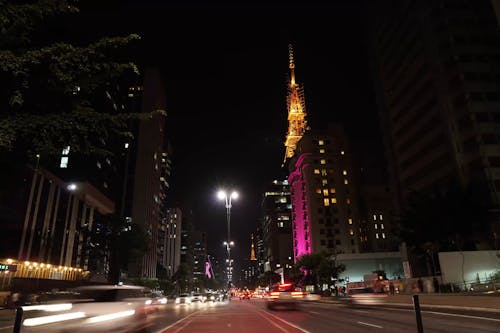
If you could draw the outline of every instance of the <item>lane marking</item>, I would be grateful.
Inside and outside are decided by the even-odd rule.
[[[377,325],[363,322],[359,321],[357,323],[359,324],[368,326],[378,328],[384,328],[381,326]]]
[[[307,333],[311,333],[311,332],[302,328],[287,321],[278,317],[278,316],[272,314],[263,310],[260,310],[260,312],[265,313],[288,325],[302,332]]]
[[[370,312],[369,311],[361,310],[352,310],[357,313],[369,314]]]
[[[263,317],[274,326],[278,328],[282,331],[286,333],[290,333],[290,332],[281,326],[271,320],[263,315],[259,313],[262,317]]]
[[[169,325],[156,332],[157,333],[161,333],[165,332],[174,326],[178,324],[192,316],[200,311],[201,310],[198,310],[184,317]]]
[[[12,325],[10,326],[0,327],[0,330],[12,328],[15,326]]]
[[[430,311],[422,311],[423,313],[438,314],[438,315],[451,316],[460,317],[478,319],[483,320],[487,320],[496,322],[500,322],[500,319],[484,317],[480,317],[467,315],[456,314],[450,313],[446,313]]]
[[[320,315],[322,313],[315,311],[308,311],[311,313]]]

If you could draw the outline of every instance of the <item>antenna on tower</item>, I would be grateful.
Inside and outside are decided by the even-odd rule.
[[[292,44],[290,44],[288,45],[289,55],[289,68],[292,69],[295,67],[294,64],[293,52],[293,48]]]

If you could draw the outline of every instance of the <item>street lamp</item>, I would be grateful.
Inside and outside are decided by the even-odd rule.
[[[228,284],[231,284],[231,278],[232,262],[230,253],[230,249],[234,244],[234,242],[230,241],[230,218],[232,203],[232,199],[238,199],[238,193],[233,190],[229,196],[225,191],[221,190],[217,193],[219,200],[224,200],[226,209],[227,221],[227,241],[223,242],[226,247],[228,256]]]

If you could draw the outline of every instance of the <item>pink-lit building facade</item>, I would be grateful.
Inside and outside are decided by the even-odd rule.
[[[296,260],[305,254],[327,251],[338,254],[359,253],[359,244],[360,240],[359,229],[360,214],[358,206],[358,169],[353,163],[350,144],[341,126],[330,124],[326,130],[320,130],[308,131],[298,142],[294,155],[288,163],[290,189],[292,208],[292,223],[294,258]]]

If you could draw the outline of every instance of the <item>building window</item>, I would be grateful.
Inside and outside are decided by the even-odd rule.
[[[373,220],[377,220],[377,217],[374,213],[373,218]]]
[[[380,225],[381,229],[384,229],[384,224],[382,224]]]
[[[328,184],[328,183],[327,179],[322,179],[322,185],[324,186]]]
[[[349,229],[349,235],[353,236],[354,234],[354,233],[353,229]]]
[[[336,245],[341,245],[341,241],[337,239],[338,240],[335,240]]]
[[[314,174],[320,174],[320,170],[318,169],[314,169]]]
[[[385,233],[382,233],[382,238],[385,239],[386,238]]]
[[[377,232],[375,236],[376,236],[376,239],[379,239],[379,234]]]
[[[346,202],[349,206],[351,203],[350,199],[348,198],[347,197]]]
[[[323,194],[324,196],[328,196],[329,195],[328,190],[329,189],[323,189]]]
[[[320,162],[320,164],[325,165],[326,164],[326,160],[325,159],[321,159]]]
[[[62,153],[62,155],[68,155],[70,151],[70,146],[65,146],[67,147],[63,148]]]
[[[317,188],[316,191],[317,194],[321,194],[322,190],[321,192],[321,188]]]
[[[323,176],[327,176],[327,170],[326,169],[322,169],[321,171],[321,175]]]
[[[328,198],[324,198],[324,206],[329,206],[330,204],[330,202]]]
[[[330,191],[330,193],[334,194],[335,192],[336,194],[336,189],[335,188],[331,188]]]
[[[318,151],[322,154],[326,153],[325,152],[325,149],[321,149]]]
[[[331,198],[331,203],[335,203],[333,204],[337,203],[337,199],[335,198]]]
[[[376,230],[378,229],[378,225],[376,223],[374,226]]]
[[[318,145],[322,146],[323,144],[324,146],[324,140],[318,140]]]
[[[379,216],[380,221],[381,220],[383,220],[383,217],[381,213]]]
[[[342,175],[347,175],[347,171],[345,170],[344,169],[342,173],[344,174]]]
[[[68,166],[68,158],[67,156],[63,156],[62,158],[61,156],[60,164],[60,168],[67,168]]]
[[[353,224],[353,222],[352,218],[349,218],[348,220],[348,224],[351,225]]]
[[[346,179],[344,179],[344,184],[347,185],[348,184],[348,180]]]
[[[346,154],[345,153],[342,149],[340,153],[342,154],[340,155],[342,155]]]
[[[326,240],[322,239],[321,238],[320,242],[322,246],[325,246],[326,244]]]

